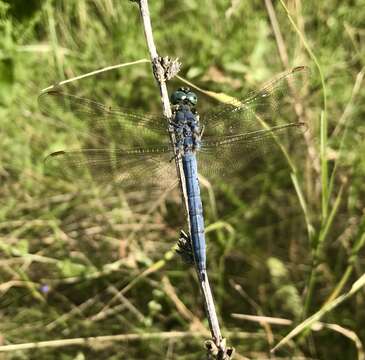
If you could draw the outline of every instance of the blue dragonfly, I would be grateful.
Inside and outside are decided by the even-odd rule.
[[[62,118],[65,110],[69,110],[84,122],[87,128],[94,136],[86,141],[87,147],[80,149],[55,151],[46,158],[46,164],[57,167],[64,175],[87,169],[96,179],[119,182],[128,191],[148,188],[148,196],[152,197],[164,190],[172,188],[181,180],[180,186],[186,188],[188,214],[190,222],[190,237],[186,238],[197,269],[201,272],[206,271],[206,246],[203,211],[199,182],[199,174],[210,179],[232,174],[244,165],[278,146],[283,139],[291,139],[305,130],[304,123],[297,121],[288,121],[281,113],[286,104],[301,87],[308,73],[307,67],[300,66],[281,74],[258,90],[241,99],[233,99],[203,114],[199,114],[196,107],[198,99],[196,93],[185,87],[180,88],[171,95],[172,119],[166,119],[159,115],[150,115],[123,108],[113,108],[89,99],[83,98],[64,91],[62,87],[56,85],[40,94],[39,101],[41,109],[45,114]],[[177,176],[179,166],[183,173]]]

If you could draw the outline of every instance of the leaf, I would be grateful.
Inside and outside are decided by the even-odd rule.
[[[365,272],[358,280],[354,282],[349,292],[342,295],[330,302],[325,304],[321,309],[305,320],[297,326],[284,337],[271,351],[273,353],[287,343],[293,338],[305,330],[310,328],[326,314],[331,311],[346,300],[353,295],[358,291],[365,286]]]
[[[67,260],[59,261],[57,264],[57,266],[61,272],[64,277],[75,277],[83,275],[87,272],[88,268],[82,264],[74,262],[69,259],[65,259]]]

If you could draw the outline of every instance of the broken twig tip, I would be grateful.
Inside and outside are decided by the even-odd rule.
[[[180,71],[181,67],[181,64],[177,58],[175,59],[171,59],[167,56],[163,57],[158,57],[154,59],[153,64],[153,68],[154,74],[157,79],[162,82],[164,82],[171,79],[176,76],[176,74]]]

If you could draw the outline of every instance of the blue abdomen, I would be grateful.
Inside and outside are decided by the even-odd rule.
[[[189,214],[191,230],[192,248],[193,246],[194,259],[199,270],[206,270],[206,247],[204,229],[204,223],[202,203],[201,200],[199,183],[198,179],[197,162],[195,154],[191,153],[183,154],[182,160],[185,178],[188,200]]]

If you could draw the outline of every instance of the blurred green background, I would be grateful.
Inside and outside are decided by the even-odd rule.
[[[42,160],[50,152],[74,146],[76,139],[68,125],[79,129],[82,125],[72,116],[65,117],[66,126],[40,113],[37,103],[39,91],[53,83],[106,66],[148,58],[137,5],[129,1],[97,0],[40,1],[2,0],[0,4],[0,307],[0,341],[2,345],[102,335],[137,334],[135,341],[96,342],[86,346],[47,347],[35,350],[0,353],[0,359],[203,359],[202,338],[163,337],[162,332],[182,331],[191,334],[208,328],[194,271],[172,252],[183,219],[177,197],[162,201],[155,212],[144,218],[128,209],[122,189],[115,186],[82,185],[82,181],[70,182],[46,172]],[[180,75],[204,89],[235,95],[247,93],[286,68],[304,64],[311,68],[311,80],[301,92],[308,130],[303,146],[292,146],[291,156],[297,170],[294,174],[273,155],[265,164],[252,163],[243,174],[212,187],[203,183],[208,245],[208,268],[224,335],[237,351],[237,358],[267,359],[271,348],[297,324],[351,287],[364,272],[365,128],[364,117],[365,1],[285,1],[290,17],[281,2],[263,1],[193,0],[171,1],[151,1],[150,8],[156,43],[160,54],[179,58],[183,65]],[[304,332],[271,357],[281,359],[364,359],[364,291],[360,290],[322,318],[323,324],[311,332]],[[159,113],[161,109],[158,92],[147,63],[120,69],[70,84],[74,93],[142,111]],[[292,325],[266,325],[233,317],[232,313],[269,316],[292,320]],[[156,332],[153,341],[137,337]],[[282,41],[274,36],[275,25],[282,35]],[[201,109],[213,106],[202,99]]]

